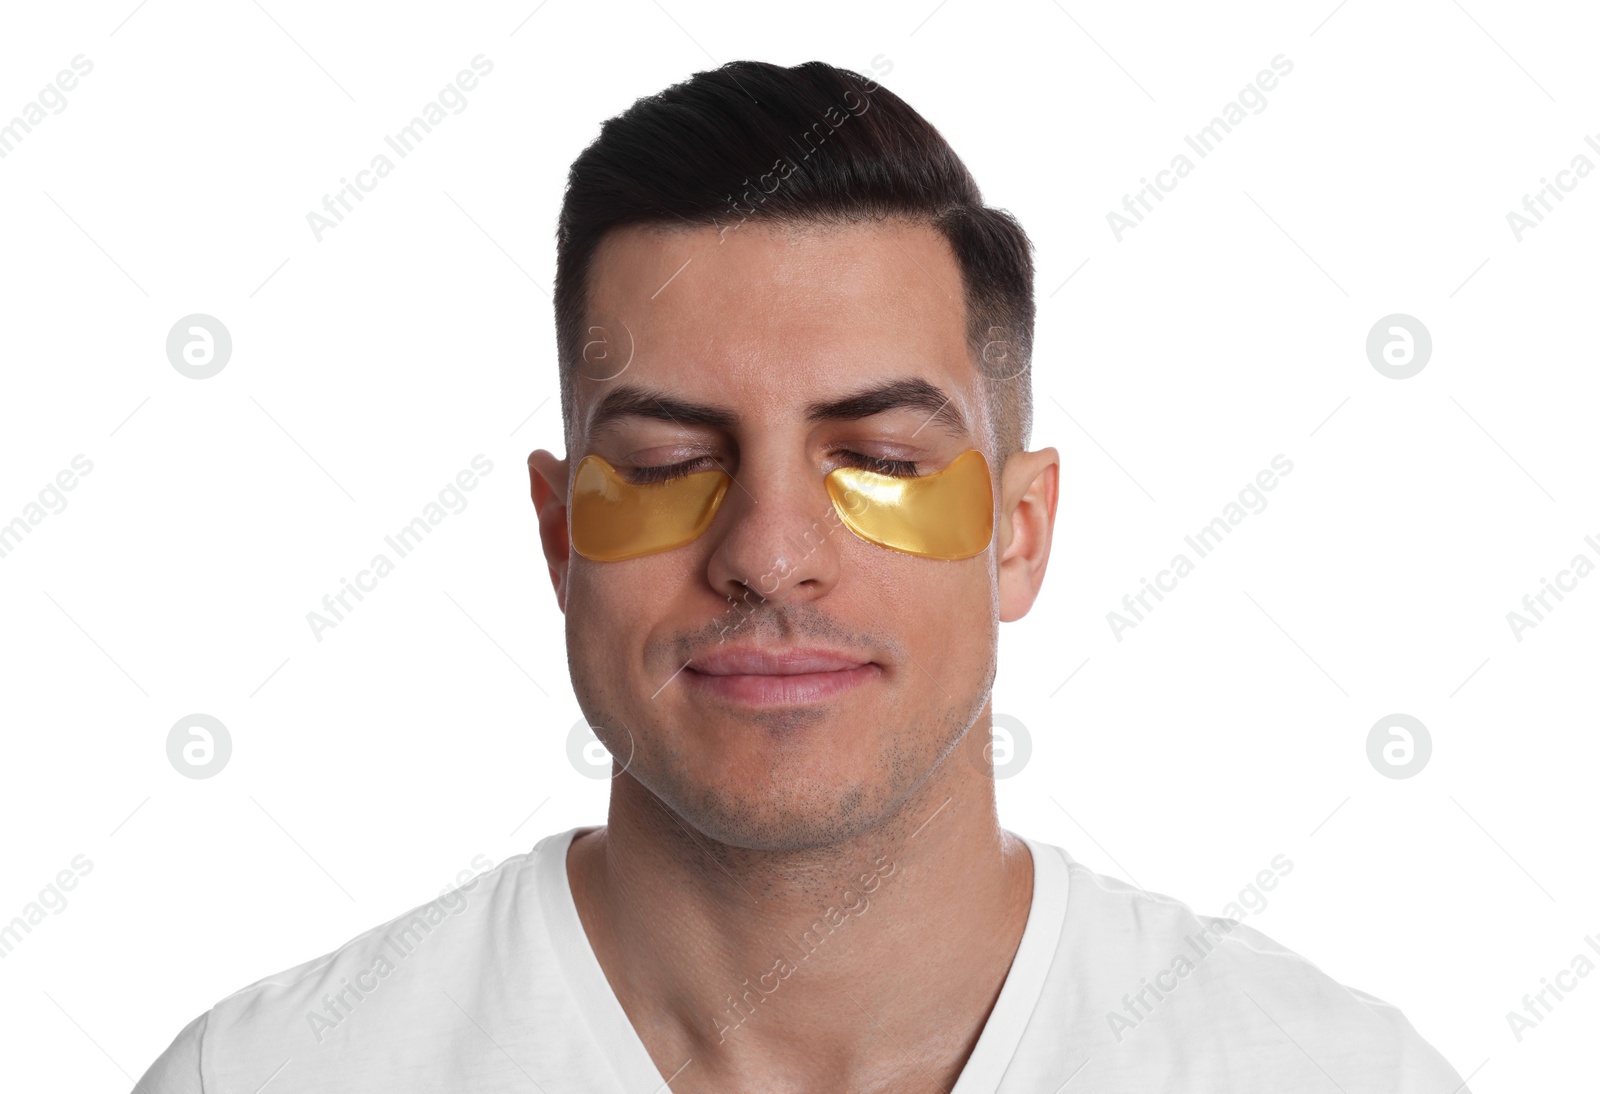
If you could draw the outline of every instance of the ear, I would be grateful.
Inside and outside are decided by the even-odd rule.
[[[1001,505],[997,544],[1000,621],[1009,622],[1022,618],[1030,610],[1042,586],[1050,550],[1059,486],[1059,455],[1053,447],[1038,451],[1014,453],[1007,461],[1001,475]]]
[[[564,614],[566,610],[568,567],[570,560],[567,501],[568,477],[568,462],[541,448],[528,456],[531,497],[538,518],[540,539],[560,609]]]

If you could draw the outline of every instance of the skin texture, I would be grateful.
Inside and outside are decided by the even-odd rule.
[[[1013,454],[1003,465],[990,444],[985,393],[967,341],[960,269],[946,242],[929,227],[892,220],[844,227],[747,225],[720,236],[714,228],[618,228],[602,241],[589,284],[589,310],[619,351],[584,365],[578,384],[573,450],[565,460],[541,449],[529,456],[531,489],[552,584],[565,618],[570,672],[581,709],[616,760],[607,825],[575,837],[567,864],[581,921],[620,1003],[673,1091],[935,1091],[953,1086],[1001,989],[1025,925],[1033,886],[1028,848],[1000,828],[981,744],[989,739],[998,624],[1026,614],[1044,581],[1057,498],[1059,459],[1055,449]],[[996,541],[977,557],[953,562],[917,558],[861,541],[830,516],[823,478],[845,449],[934,471],[975,446],[994,469]],[[667,465],[707,455],[736,479],[705,535],[678,549],[621,562],[594,562],[570,552],[566,508],[573,467],[591,451],[621,468]],[[720,700],[694,685],[685,664],[728,645],[842,647],[877,666],[866,683],[820,702],[762,709]],[[970,427],[956,436],[922,408],[899,408],[854,421],[806,422],[806,404],[843,397],[878,381],[920,377],[946,391]],[[590,413],[620,383],[639,384],[737,415],[730,429],[632,417],[591,432]]]

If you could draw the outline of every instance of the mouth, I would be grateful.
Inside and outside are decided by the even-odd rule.
[[[876,679],[882,671],[878,664],[844,652],[809,648],[782,650],[723,650],[692,659],[682,672],[687,682],[697,690],[726,701],[756,707],[809,705],[821,702]]]

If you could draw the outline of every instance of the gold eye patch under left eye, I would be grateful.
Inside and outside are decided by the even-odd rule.
[[[952,561],[972,557],[988,547],[993,531],[993,500],[988,465],[981,451],[968,449],[940,471],[925,476],[901,477],[853,467],[835,468],[824,479],[836,512],[851,531],[864,540],[911,555]]]
[[[855,467],[838,467],[825,476],[825,486],[840,520],[859,538],[895,551],[931,559],[960,560],[983,552],[993,535],[993,501],[988,464],[980,451],[969,448],[939,472],[921,476],[895,476]],[[601,456],[592,453],[579,462],[570,507],[570,533],[574,551],[594,561],[621,561],[673,549],[693,541],[708,528],[732,481],[723,470],[692,473],[660,483],[638,484],[629,481]]]

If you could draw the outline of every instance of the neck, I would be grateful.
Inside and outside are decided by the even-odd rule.
[[[595,954],[635,1029],[666,1077],[693,1060],[673,1090],[737,1089],[740,1083],[865,1088],[910,1072],[918,1085],[952,1086],[973,1047],[1010,967],[1032,900],[1032,860],[1024,844],[998,825],[992,781],[969,764],[947,763],[892,813],[856,835],[819,847],[760,851],[707,838],[626,773],[615,779],[607,826],[576,836],[567,860],[574,899]]]

